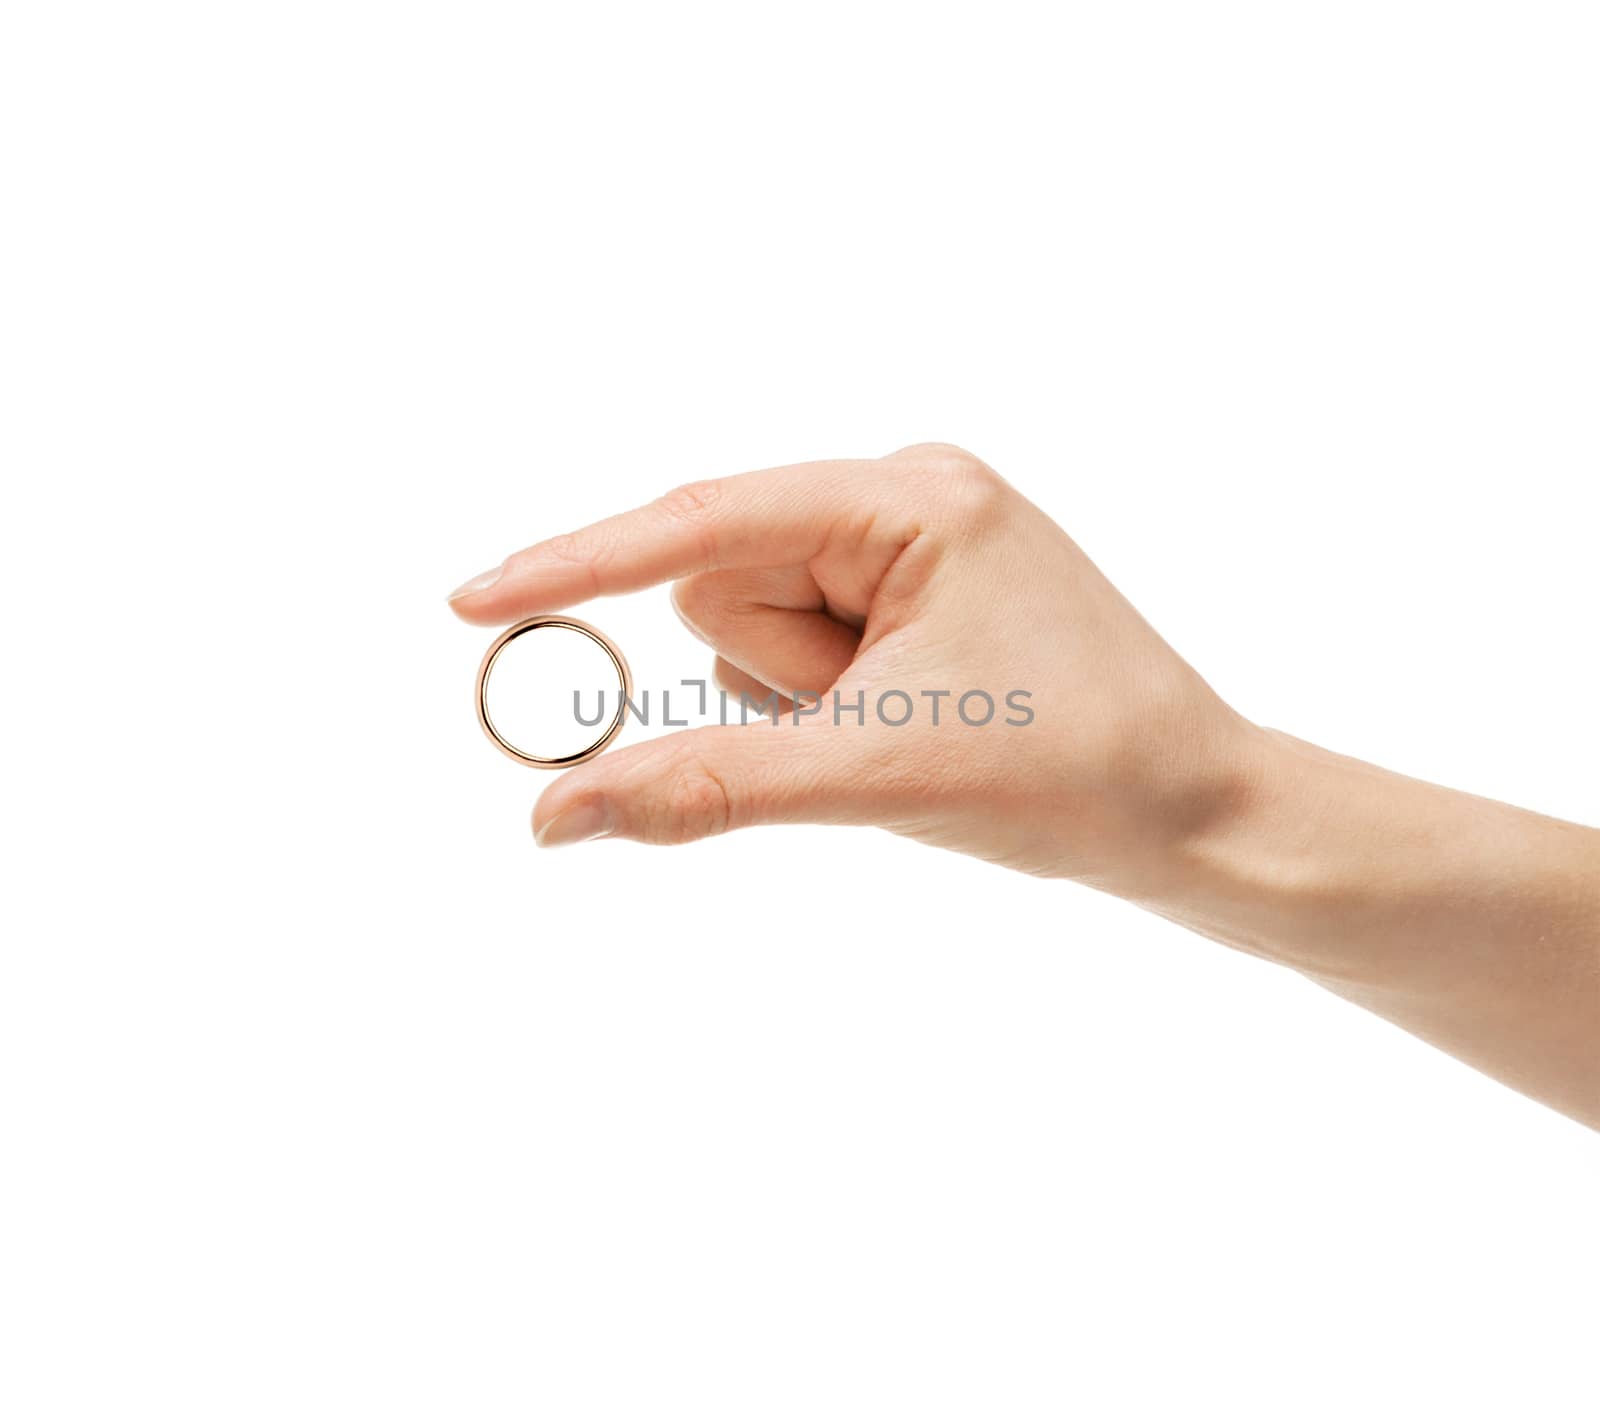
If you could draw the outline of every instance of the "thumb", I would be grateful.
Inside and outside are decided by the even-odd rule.
[[[533,813],[533,831],[540,846],[556,846],[610,835],[656,844],[678,844],[753,825],[780,822],[846,822],[867,820],[857,813],[864,799],[852,785],[851,754],[862,750],[858,741],[853,748],[833,729],[795,725],[789,715],[783,722],[701,727],[607,753],[560,779],[542,794]]]

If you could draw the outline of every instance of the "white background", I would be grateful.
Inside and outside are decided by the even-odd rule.
[[[1057,517],[1144,612],[1246,715],[1405,771],[1598,824],[1595,501],[1600,373],[1600,42],[1587,4],[866,5],[22,4],[0,21],[6,796],[0,1031],[0,1395],[9,1403],[874,1404],[1595,1402],[1600,1149],[1593,1136],[1307,984],[1104,898],[863,832],[763,831],[673,852],[614,845],[537,853],[526,821],[542,779],[495,754],[473,722],[470,683],[486,637],[449,618],[444,593],[514,548],[705,475],[946,438],[972,448]],[[580,611],[624,645],[642,686],[703,674],[708,662],[657,592]]]

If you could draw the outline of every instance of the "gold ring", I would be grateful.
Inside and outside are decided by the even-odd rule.
[[[558,615],[541,615],[519,622],[500,635],[489,648],[479,668],[476,684],[476,710],[479,721],[490,740],[506,755],[522,765],[543,769],[557,769],[576,765],[601,752],[612,742],[623,726],[632,689],[630,672],[624,657],[614,643],[593,627],[577,619]],[[498,732],[490,717],[486,696],[488,680],[499,653],[516,638],[535,630],[552,627],[571,630],[590,639],[605,651],[617,673],[620,687],[616,712],[603,733],[580,751],[561,757],[545,757],[523,752]]]

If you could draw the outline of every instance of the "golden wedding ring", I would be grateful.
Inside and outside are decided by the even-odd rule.
[[[558,769],[576,765],[600,753],[612,742],[623,726],[627,710],[626,702],[632,695],[631,675],[623,655],[614,643],[593,627],[575,618],[557,615],[540,615],[517,623],[501,634],[489,648],[479,668],[476,684],[476,710],[479,721],[490,740],[506,755],[522,765],[543,769]],[[620,687],[616,711],[598,738],[577,752],[562,756],[549,757],[528,753],[508,741],[496,727],[489,713],[486,696],[488,682],[498,656],[513,641],[530,632],[548,628],[571,630],[590,639],[606,653],[615,669]]]

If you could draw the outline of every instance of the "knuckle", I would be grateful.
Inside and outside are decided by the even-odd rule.
[[[713,769],[702,759],[691,754],[686,756],[671,774],[662,793],[660,813],[656,818],[655,835],[666,844],[678,843],[711,837],[726,832],[732,821],[732,805],[727,787]]]
[[[549,539],[537,549],[543,562],[553,562],[561,566],[582,569],[589,581],[589,594],[598,595],[600,574],[609,568],[613,550],[597,540],[594,535],[568,532]]]
[[[924,472],[945,475],[951,475],[976,470],[987,471],[987,466],[975,455],[956,445],[942,442],[926,442],[909,446],[895,453],[891,458],[908,463]]]
[[[545,554],[559,562],[570,564],[576,564],[586,560],[587,554],[584,546],[577,534],[568,532],[552,537],[545,542],[542,549]]]
[[[701,480],[678,486],[661,497],[660,507],[667,515],[691,526],[702,526],[712,517],[722,491],[716,480]]]
[[[942,501],[958,512],[971,513],[980,511],[994,504],[1004,492],[1004,482],[998,474],[977,456],[953,444],[932,442],[908,447],[891,457],[907,466]]]
[[[953,508],[964,515],[979,515],[994,509],[1004,493],[1004,483],[1000,476],[981,461],[970,455],[960,460],[952,461],[940,467],[940,492]]]
[[[722,487],[714,480],[703,480],[679,486],[658,500],[658,509],[678,530],[688,534],[695,542],[702,567],[715,568],[717,556],[716,512]]]

